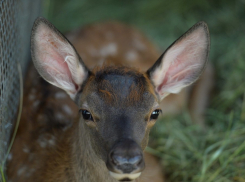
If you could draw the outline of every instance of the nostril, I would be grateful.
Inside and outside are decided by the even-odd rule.
[[[137,173],[137,174],[143,170],[145,166],[142,150],[139,145],[135,142],[131,140],[127,139],[120,141],[114,145],[108,156],[107,164],[106,164],[108,169],[113,172],[125,174],[133,174]],[[123,178],[121,179],[125,179],[127,178]]]

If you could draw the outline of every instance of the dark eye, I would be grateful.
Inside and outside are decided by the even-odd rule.
[[[91,114],[88,110],[80,110],[81,114],[82,113],[84,120],[88,120],[93,121],[93,118]]]
[[[150,117],[151,121],[152,119],[155,120],[158,118],[158,117],[161,111],[160,109],[157,109],[153,111]]]

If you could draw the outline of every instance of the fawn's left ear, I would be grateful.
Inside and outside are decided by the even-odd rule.
[[[209,48],[210,46],[209,33],[207,25],[205,22],[199,22],[192,27],[184,34],[178,39],[165,51],[151,68],[147,72],[149,76],[155,87],[155,91],[157,92],[161,99],[162,99],[171,93],[177,93],[181,91],[181,89],[189,85],[198,79],[204,68],[208,59]]]
[[[49,22],[45,18],[39,17],[35,22],[33,26],[31,40],[31,46],[32,58],[34,65],[39,73],[45,80],[54,85],[64,90],[69,94],[73,100],[79,91],[81,87],[84,82],[88,77],[89,71],[86,67],[74,48],[64,36]]]

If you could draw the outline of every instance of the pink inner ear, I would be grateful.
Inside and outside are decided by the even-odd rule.
[[[48,24],[44,22],[40,22],[37,26],[33,31],[32,40],[32,55],[34,64],[39,73],[45,80],[54,85],[66,91],[70,96],[73,99],[82,84],[87,77],[88,73],[87,69],[80,63],[80,59],[72,45],[66,40],[64,36],[59,33],[53,26]]]
[[[157,63],[157,65],[151,73],[151,78],[156,88],[156,92],[160,95],[162,100],[166,95],[172,93],[180,93],[181,89],[187,86],[195,81],[201,73],[202,70],[207,60],[209,44],[209,40],[208,33],[202,25],[198,27],[194,27],[185,34],[166,51],[161,60],[161,64]]]
[[[205,62],[206,61],[203,58],[203,47],[198,44],[200,43],[193,41],[189,41],[184,44],[180,42],[173,46],[163,59],[166,59],[164,64],[165,68],[165,71],[163,75],[163,79],[156,89],[160,93],[164,92],[169,91],[174,93],[176,88],[176,92],[177,92],[183,87],[194,81],[195,81],[197,73],[200,72]],[[203,59],[204,60],[203,63],[202,62]]]
[[[47,62],[47,64],[45,64],[45,69],[47,70],[48,74],[50,70],[52,73],[56,72],[57,74],[61,74],[66,75],[66,76],[69,80],[71,82],[74,84],[76,90],[78,89],[78,85],[73,81],[71,73],[67,63],[65,62],[65,58],[60,54],[55,43],[51,42],[53,43],[48,44],[51,46],[47,46],[48,49],[50,54],[47,55],[46,59],[44,59],[44,62]]]
[[[41,66],[42,64],[44,71],[45,69],[47,74],[48,73],[52,79],[55,84],[57,78],[58,79],[63,79],[64,82],[67,82],[72,83],[76,90],[78,89],[78,85],[73,81],[70,69],[69,69],[68,65],[65,60],[66,56],[69,56],[58,48],[64,46],[60,40],[55,42],[51,40],[58,40],[56,39],[58,38],[51,34],[48,34],[44,33],[42,37],[40,33],[40,35],[39,39],[41,39],[39,48],[42,49],[40,52],[39,56],[42,61]],[[61,86],[58,84],[56,84],[56,86]]]
[[[166,72],[163,80],[161,84],[157,87],[157,91],[160,92],[163,88],[164,87],[168,87],[172,86],[176,83],[187,78],[187,77],[191,76],[191,63],[192,63],[189,56],[187,48],[185,48],[185,49],[182,53],[177,56],[176,55],[176,60],[173,61],[170,65]],[[189,60],[190,61],[185,61],[185,60]]]

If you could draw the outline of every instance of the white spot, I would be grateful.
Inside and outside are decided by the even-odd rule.
[[[36,100],[38,101],[36,101],[33,103],[33,107],[37,107],[39,105],[40,101]]]
[[[27,146],[23,146],[25,147],[22,149],[24,153],[29,153],[30,151],[28,147]]]
[[[25,166],[21,167],[17,172],[17,175],[20,176],[26,171],[27,167]]]
[[[49,139],[48,142],[49,146],[54,146],[56,142],[55,137],[53,137]]]
[[[55,145],[56,141],[55,137],[51,135],[49,139],[48,138],[48,143],[49,147],[51,147]]]
[[[103,47],[102,48],[101,50],[100,48],[100,52],[99,50],[101,56],[115,55],[117,52],[117,45],[115,43],[111,43],[107,45]]]
[[[58,92],[55,94],[55,98],[58,99],[62,99],[67,97],[67,94],[63,92]]]
[[[7,160],[9,161],[12,160],[13,157],[12,153],[9,153]]]
[[[134,39],[133,42],[133,44],[137,49],[142,51],[146,49],[146,46],[138,39]]]
[[[62,107],[65,112],[70,115],[74,114],[73,113],[71,108],[67,105],[63,105],[63,107]]]
[[[45,148],[46,148],[47,144],[46,141],[41,140],[37,141],[39,142],[40,147]]]
[[[56,119],[61,120],[65,117],[64,116],[62,113],[55,113],[55,115]]]
[[[55,137],[51,135],[42,136],[44,135],[40,136],[38,139],[38,142],[40,146],[40,147],[44,148],[49,147],[53,147],[55,145],[56,141],[55,142]]]
[[[136,60],[138,56],[137,52],[133,51],[128,51],[130,52],[127,52],[125,56],[126,60],[131,61],[135,61]]]
[[[31,101],[35,99],[35,94],[30,94],[28,97],[29,100]]]

